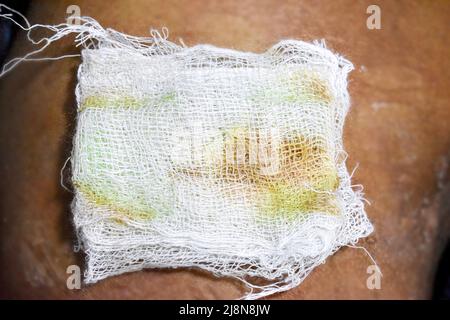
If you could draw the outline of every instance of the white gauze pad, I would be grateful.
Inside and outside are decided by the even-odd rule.
[[[72,158],[75,223],[87,255],[86,282],[95,282],[106,277],[144,268],[198,267],[222,276],[232,276],[244,280],[251,289],[246,298],[256,298],[288,289],[299,284],[312,269],[343,245],[354,243],[371,232],[372,227],[365,214],[361,194],[351,189],[342,143],[342,130],[349,103],[346,77],[352,66],[348,61],[332,53],[319,43],[311,44],[299,41],[282,41],[263,54],[246,53],[204,45],[188,48],[161,41],[151,48],[134,50],[106,46],[82,50],[82,63],[79,70],[77,127]],[[253,285],[244,279],[259,277],[267,279],[267,284]]]

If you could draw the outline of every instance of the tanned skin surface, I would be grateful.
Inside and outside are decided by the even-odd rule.
[[[449,201],[450,188],[448,170],[450,143],[450,31],[450,4],[445,1],[376,1],[382,10],[381,30],[368,30],[366,25],[368,1],[287,1],[267,0],[207,1],[199,0],[75,1],[32,1],[27,15],[31,23],[55,24],[63,22],[69,5],[76,4],[81,8],[81,14],[94,17],[103,25],[129,34],[146,36],[150,27],[168,27],[172,41],[182,38],[186,45],[205,43],[247,51],[262,52],[280,40],[289,38],[305,40],[326,39],[329,48],[354,62],[355,70],[349,75],[349,88],[352,104],[345,126],[344,143],[349,156],[347,163],[350,171],[359,163],[352,183],[364,185],[366,196],[371,203],[366,210],[376,229],[372,235],[359,243],[372,253],[383,271],[381,290],[370,290],[366,287],[367,267],[372,263],[361,250],[343,248],[319,267],[297,288],[269,297],[279,299],[413,299],[430,297],[438,260],[449,235]],[[70,153],[76,114],[74,91],[79,58],[49,62],[23,63],[0,81],[0,298],[95,298],[192,299],[239,298],[246,290],[237,282],[194,270],[149,270],[113,277],[75,291],[66,288],[67,266],[74,264],[83,266],[84,254],[73,252],[74,232],[71,222],[70,203],[73,195],[60,187],[60,170]],[[44,53],[46,57],[78,52],[70,37],[55,44]],[[9,57],[22,56],[32,48],[20,32]]]

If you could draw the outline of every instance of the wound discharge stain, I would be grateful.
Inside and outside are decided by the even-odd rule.
[[[156,211],[150,207],[146,210],[134,209],[129,208],[134,206],[129,203],[123,203],[124,201],[117,199],[113,196],[104,194],[104,192],[99,192],[95,190],[87,184],[79,182],[73,182],[75,188],[80,192],[92,203],[96,205],[105,207],[114,212],[117,216],[110,218],[114,221],[121,224],[124,224],[126,219],[133,220],[143,221],[147,221],[153,219],[156,215]]]
[[[264,211],[272,215],[276,215],[281,214],[285,217],[290,218],[294,218],[300,214],[315,212],[320,212],[335,215],[339,215],[339,208],[335,200],[335,196],[327,193],[323,193],[305,188],[297,187],[281,183],[276,183],[268,186],[265,191],[267,192],[268,196],[264,207]]]
[[[314,103],[326,106],[330,106],[334,99],[333,95],[326,80],[322,79],[320,75],[315,71],[301,70],[297,70],[287,75],[283,75],[277,78],[271,85],[256,92],[250,99],[256,104],[265,104],[282,105],[286,103],[291,104],[303,104]]]
[[[152,98],[137,98],[130,96],[124,95],[117,97],[93,96],[89,96],[82,101],[79,108],[79,112],[80,112],[86,109],[104,109],[108,108],[129,109],[137,109],[152,105],[156,106],[171,103],[175,103],[176,99],[176,92],[168,92],[168,93]]]
[[[284,97],[287,101],[294,102],[316,102],[328,105],[332,103],[333,97],[326,82],[320,78],[320,76],[316,72],[300,70],[292,73],[290,77],[281,81],[288,89],[289,94]]]
[[[249,163],[250,157],[249,152],[251,143],[258,143],[260,139],[256,134],[256,141],[250,139],[248,130],[244,128],[236,128],[224,133],[224,140],[222,154],[212,158],[220,160],[205,164],[197,164],[195,168],[176,168],[176,172],[186,175],[212,177],[220,182],[249,184],[249,190],[256,191],[256,202],[262,211],[275,216],[281,214],[285,216],[292,216],[313,212],[319,212],[331,214],[339,214],[339,210],[333,193],[337,188],[339,184],[335,163],[327,152],[326,148],[319,138],[307,138],[301,135],[294,138],[284,140],[278,144],[271,141],[271,148],[276,148],[280,163],[280,167],[274,172],[263,172],[263,165]],[[318,103],[328,105],[332,103],[333,97],[325,81],[321,79],[317,73],[311,71],[299,70],[279,80],[285,89],[272,93],[268,90],[262,97],[272,97],[275,102],[282,101],[293,103]],[[161,105],[176,102],[176,95],[173,91],[157,97],[146,99],[139,99],[129,96],[123,96],[116,98],[97,96],[89,96],[81,104],[80,111],[89,108],[112,108],[135,109],[150,105]],[[124,217],[147,221],[156,215],[154,210],[131,210],[126,208],[130,205],[120,205],[122,201],[113,195],[100,194],[86,185],[78,184],[77,188],[96,204],[107,206]],[[226,150],[233,149],[238,140],[244,142],[243,148],[246,152],[243,157],[244,163],[229,163],[226,158]],[[228,196],[237,196],[228,191]]]
[[[178,168],[177,172],[186,175],[212,178],[218,182],[247,184],[249,193],[253,194],[254,200],[262,212],[275,216],[280,215],[293,218],[299,215],[314,212],[318,212],[336,215],[340,213],[336,198],[333,192],[337,190],[339,183],[336,167],[333,159],[328,152],[323,142],[318,138],[307,138],[300,135],[294,138],[282,140],[276,147],[279,160],[279,169],[273,172],[262,173],[262,168],[260,164],[249,164],[250,139],[244,134],[249,132],[244,130],[233,130],[245,135],[240,138],[244,145],[245,153],[242,157],[245,163],[229,163],[225,157],[225,149],[231,147],[226,143],[235,143],[233,139],[225,140],[223,147],[222,161],[218,163],[198,164],[197,168]],[[232,198],[240,195],[225,186],[224,195]]]
[[[82,102],[79,111],[82,111],[89,108],[90,109],[118,108],[131,109],[137,109],[144,106],[146,102],[144,99],[139,99],[129,96],[124,96],[116,98],[99,96],[89,96]]]
[[[257,188],[263,199],[261,206],[264,212],[273,215],[281,214],[285,216],[293,218],[299,214],[315,212],[320,212],[335,215],[339,214],[339,209],[336,202],[336,198],[333,193],[339,185],[339,180],[334,162],[319,139],[307,139],[302,136],[297,136],[296,138],[283,141],[280,145],[280,170],[275,175],[261,178],[256,182]]]

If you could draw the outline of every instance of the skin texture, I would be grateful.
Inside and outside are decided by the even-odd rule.
[[[148,27],[169,27],[171,40],[182,38],[186,45],[206,43],[248,51],[262,52],[282,38],[309,40],[325,38],[330,49],[343,55],[354,63],[356,69],[350,74],[349,89],[353,104],[345,125],[344,141],[349,157],[347,164],[350,170],[360,163],[352,182],[364,185],[367,199],[372,203],[366,210],[375,227],[373,235],[359,242],[375,257],[383,273],[380,291],[366,288],[367,268],[371,262],[361,249],[343,248],[319,267],[297,288],[271,297],[278,299],[421,299],[430,297],[438,260],[449,234],[449,181],[448,170],[450,143],[450,45],[449,23],[450,5],[447,1],[378,1],[382,14],[382,30],[368,30],[366,9],[372,1],[285,1],[263,0],[215,1],[190,0],[176,1],[71,1],[33,1],[27,14],[31,23],[61,23],[69,4],[79,4],[82,15],[93,16],[104,26],[135,35],[148,35]],[[78,58],[50,62],[23,63],[0,81],[0,298],[87,298],[197,299],[238,298],[245,290],[237,281],[216,278],[198,270],[149,270],[113,277],[79,290],[68,290],[66,268],[73,264],[83,265],[84,254],[73,252],[74,232],[71,222],[70,203],[73,195],[60,187],[60,170],[70,153],[76,108],[74,91]],[[68,37],[52,46],[44,55],[49,56],[77,53]],[[10,53],[10,57],[20,56],[31,49],[21,32]]]

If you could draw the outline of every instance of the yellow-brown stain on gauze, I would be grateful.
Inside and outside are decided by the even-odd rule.
[[[288,89],[288,94],[283,98],[290,102],[314,102],[329,105],[333,102],[333,96],[325,80],[322,79],[318,73],[314,71],[299,70],[294,72],[287,78],[283,77],[281,80],[282,85]]]
[[[144,222],[153,219],[156,215],[156,211],[151,208],[146,209],[148,210],[134,209],[130,208],[130,204],[126,203],[120,204],[124,201],[115,200],[113,195],[106,195],[105,192],[97,191],[92,187],[85,183],[79,182],[74,182],[74,187],[85,196],[88,201],[97,205],[98,206],[102,206],[107,208],[115,214],[111,219],[116,222],[124,225],[126,220],[132,220]]]
[[[183,169],[179,168],[177,172],[187,175],[206,176],[229,184],[238,183],[248,185],[248,194],[251,194],[261,211],[274,216],[281,215],[294,218],[300,214],[319,212],[335,215],[340,213],[334,193],[339,185],[339,180],[334,160],[323,141],[317,137],[307,138],[301,135],[288,139],[284,139],[277,145],[272,141],[272,148],[276,148],[280,163],[278,170],[270,173],[264,172],[260,163],[253,164],[249,162],[250,156],[250,143],[260,143],[258,134],[252,135],[257,137],[255,141],[249,138],[249,130],[244,129],[240,130],[234,130],[230,140],[226,138],[223,149],[223,160],[220,164],[212,163],[207,166],[197,168]],[[226,143],[236,143],[236,139],[245,145],[241,148],[245,151],[243,163],[230,162],[225,156],[225,149],[232,147]],[[233,193],[233,189],[224,187],[224,195],[232,198],[241,195]],[[242,137],[236,137],[235,134],[242,134]],[[235,153],[233,160],[237,158]]]

